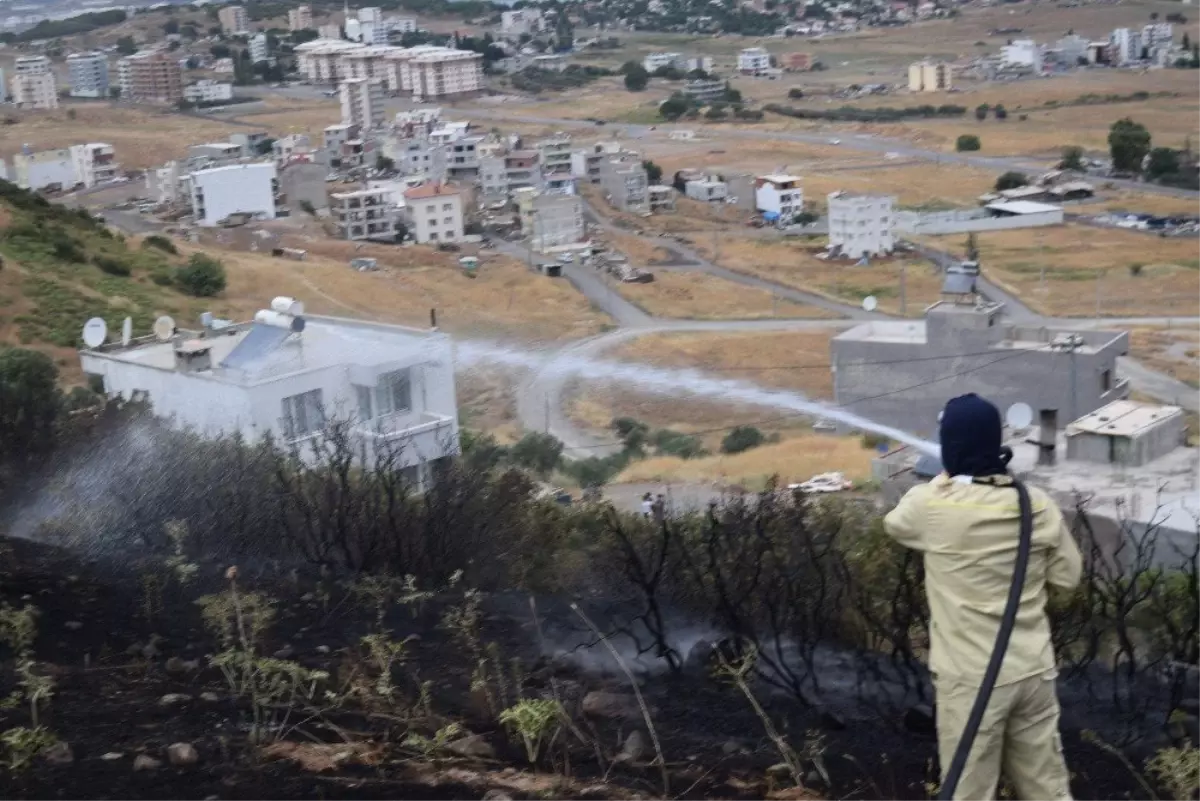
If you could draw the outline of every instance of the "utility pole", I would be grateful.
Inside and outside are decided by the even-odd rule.
[[[1101,299],[1102,295],[1101,290],[1101,282],[1103,275],[1103,270],[1098,270],[1096,278],[1096,311],[1095,316],[1100,319],[1101,315],[1101,307],[1102,303]]]
[[[548,434],[550,425],[550,401],[548,395],[544,399],[544,415],[545,419],[544,426],[544,433]]]
[[[899,288],[900,298],[900,310],[902,318],[907,316],[906,291],[906,280],[907,260],[901,260],[901,268]]]

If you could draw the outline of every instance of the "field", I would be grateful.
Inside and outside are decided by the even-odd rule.
[[[1195,388],[1200,388],[1200,331],[1193,325],[1181,328],[1143,327],[1130,329],[1130,355],[1148,367],[1173,377]]]
[[[725,237],[720,240],[716,262],[723,266],[803,290],[811,291],[853,304],[859,303],[867,296],[875,296],[883,312],[900,314],[902,305],[899,288],[903,272],[905,287],[905,312],[907,316],[921,316],[923,308],[940,296],[941,276],[931,264],[921,259],[899,257],[872,261],[867,266],[858,266],[848,261],[828,261],[815,258],[815,245],[802,242]],[[698,237],[693,246],[707,257],[712,258],[712,242]]]
[[[1072,225],[977,234],[981,263],[986,275],[1018,295],[1031,306],[1044,314],[1060,316],[1196,315],[1200,283],[1200,266],[1194,239],[1164,239],[1138,232]],[[953,249],[961,247],[963,236],[918,238],[938,248]]]
[[[659,270],[655,270],[655,281],[647,284],[612,282],[619,293],[652,315],[660,317],[704,320],[786,318],[828,318],[838,316],[826,310],[778,298],[772,293],[765,290],[740,285],[720,278],[697,272]]]

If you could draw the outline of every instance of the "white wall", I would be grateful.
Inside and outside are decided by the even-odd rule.
[[[69,148],[56,151],[45,151],[45,153],[55,153],[54,158],[29,159],[21,166],[20,156],[16,157],[18,183],[21,187],[35,190],[55,184],[60,184],[65,190],[74,187],[79,181]]]
[[[198,193],[203,192],[204,215],[196,221],[198,225],[210,227],[232,214],[242,212],[251,213],[266,219],[275,219],[275,203],[272,183],[276,176],[276,169],[274,163],[263,163],[226,166],[192,173],[192,186],[193,208],[197,208]]]
[[[895,231],[907,234],[922,234],[933,235],[1018,229],[1063,224],[1064,212],[1060,209],[1052,212],[1001,217],[992,217],[978,211],[918,212],[901,211],[896,213]]]

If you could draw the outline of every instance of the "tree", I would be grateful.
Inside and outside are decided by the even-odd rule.
[[[176,20],[172,19],[162,24],[162,29],[165,35],[169,35],[180,34],[180,23]]]
[[[679,193],[686,193],[686,181],[682,171],[677,171],[674,175],[672,185]]]
[[[382,154],[377,155],[376,164],[376,169],[382,171],[390,172],[395,170],[395,164],[394,160]]]
[[[996,180],[995,189],[998,192],[1025,186],[1029,183],[1027,177],[1022,173],[1014,171],[1008,171],[1003,174]]]
[[[645,160],[641,163],[646,171],[649,184],[657,184],[660,182],[663,172],[662,168],[651,160]]]
[[[55,422],[61,406],[61,396],[57,386],[58,370],[51,358],[40,352],[22,348],[0,348],[0,461],[23,461],[34,455],[47,452],[53,445],[55,433]]]
[[[1140,173],[1143,160],[1151,148],[1151,135],[1144,126],[1127,117],[1112,123],[1108,137],[1109,148],[1114,170],[1121,172]]]
[[[212,297],[223,291],[226,286],[226,271],[221,261],[201,253],[194,253],[186,264],[175,269],[174,282],[184,293],[197,297]]]
[[[1144,176],[1149,180],[1155,180],[1163,176],[1177,174],[1181,168],[1180,152],[1166,147],[1155,147],[1149,153],[1149,157]]]
[[[956,141],[956,151],[960,152],[977,151],[981,149],[981,142],[979,137],[975,135],[964,134],[959,136]]]
[[[255,145],[255,151],[257,155],[263,156],[271,154],[276,140],[270,136],[259,141]]]
[[[804,93],[802,89],[798,87],[794,87],[796,88],[789,89],[788,94],[789,99],[801,99],[804,97]]]
[[[977,240],[975,233],[971,231],[968,235],[966,243],[966,260],[971,261],[978,261],[979,255]]]
[[[137,52],[137,46],[132,36],[123,36],[118,39],[116,43],[116,49],[119,54],[125,56],[131,55]]]
[[[121,89],[119,86],[109,87],[109,96],[115,100],[120,98],[121,93]]]
[[[1182,39],[1181,45],[1184,50],[1190,50],[1191,46],[1189,33],[1184,32]]]
[[[996,119],[1002,121],[1006,119],[1008,115],[1006,108],[1002,104],[998,104],[993,108],[993,112]]]
[[[978,121],[984,121],[987,117],[991,107],[985,103],[976,107],[975,112],[975,116]]]
[[[622,64],[618,71],[621,75],[626,75],[639,70],[646,72],[641,62],[634,60],[628,60]]]
[[[210,53],[214,59],[218,59],[229,58],[232,54],[230,47],[224,44],[213,44],[210,48]]]
[[[719,104],[713,104],[705,113],[705,118],[711,120],[721,120],[727,118],[728,114],[724,106]]]
[[[739,90],[732,87],[728,81],[726,81],[723,97],[723,101],[734,104],[740,104],[742,101],[742,96]]]
[[[649,82],[649,76],[645,69],[639,66],[637,70],[626,73],[624,80],[624,84],[627,90],[634,92],[643,91],[647,86]]]
[[[1083,171],[1085,167],[1083,161],[1083,157],[1084,151],[1082,147],[1076,146],[1065,146],[1062,151],[1062,157],[1058,165],[1058,169]]]
[[[721,445],[721,452],[728,454],[736,454],[759,446],[765,441],[765,437],[760,430],[752,426],[739,426],[732,429],[723,439]]]
[[[560,464],[563,447],[562,442],[549,433],[529,432],[510,448],[510,457],[515,464],[528,468],[544,479]]]
[[[662,103],[659,108],[660,115],[665,119],[672,121],[676,120],[684,114],[690,106],[690,103],[686,96],[679,93],[675,93]]]

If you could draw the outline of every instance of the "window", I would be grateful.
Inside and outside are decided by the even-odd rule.
[[[409,368],[380,375],[375,394],[375,406],[379,415],[400,412],[405,412],[411,410],[411,381]]]
[[[442,210],[445,211],[450,211],[452,207],[452,204],[448,203],[444,203],[443,205],[442,203]]]
[[[319,388],[293,396],[285,397],[282,401],[282,420],[284,436],[289,440],[295,440],[315,433],[323,427],[324,423],[322,392]]]
[[[451,217],[447,217],[443,219],[443,224],[447,226],[451,226],[453,223],[453,218]]]
[[[373,409],[371,388],[363,385],[353,385],[357,404],[358,414],[359,421],[365,421],[373,418]]]
[[[430,241],[436,241],[438,238],[438,234],[435,232],[430,232],[428,237]]]
[[[1101,374],[1101,390],[1106,393],[1112,389],[1112,374],[1110,369],[1104,369]]]

